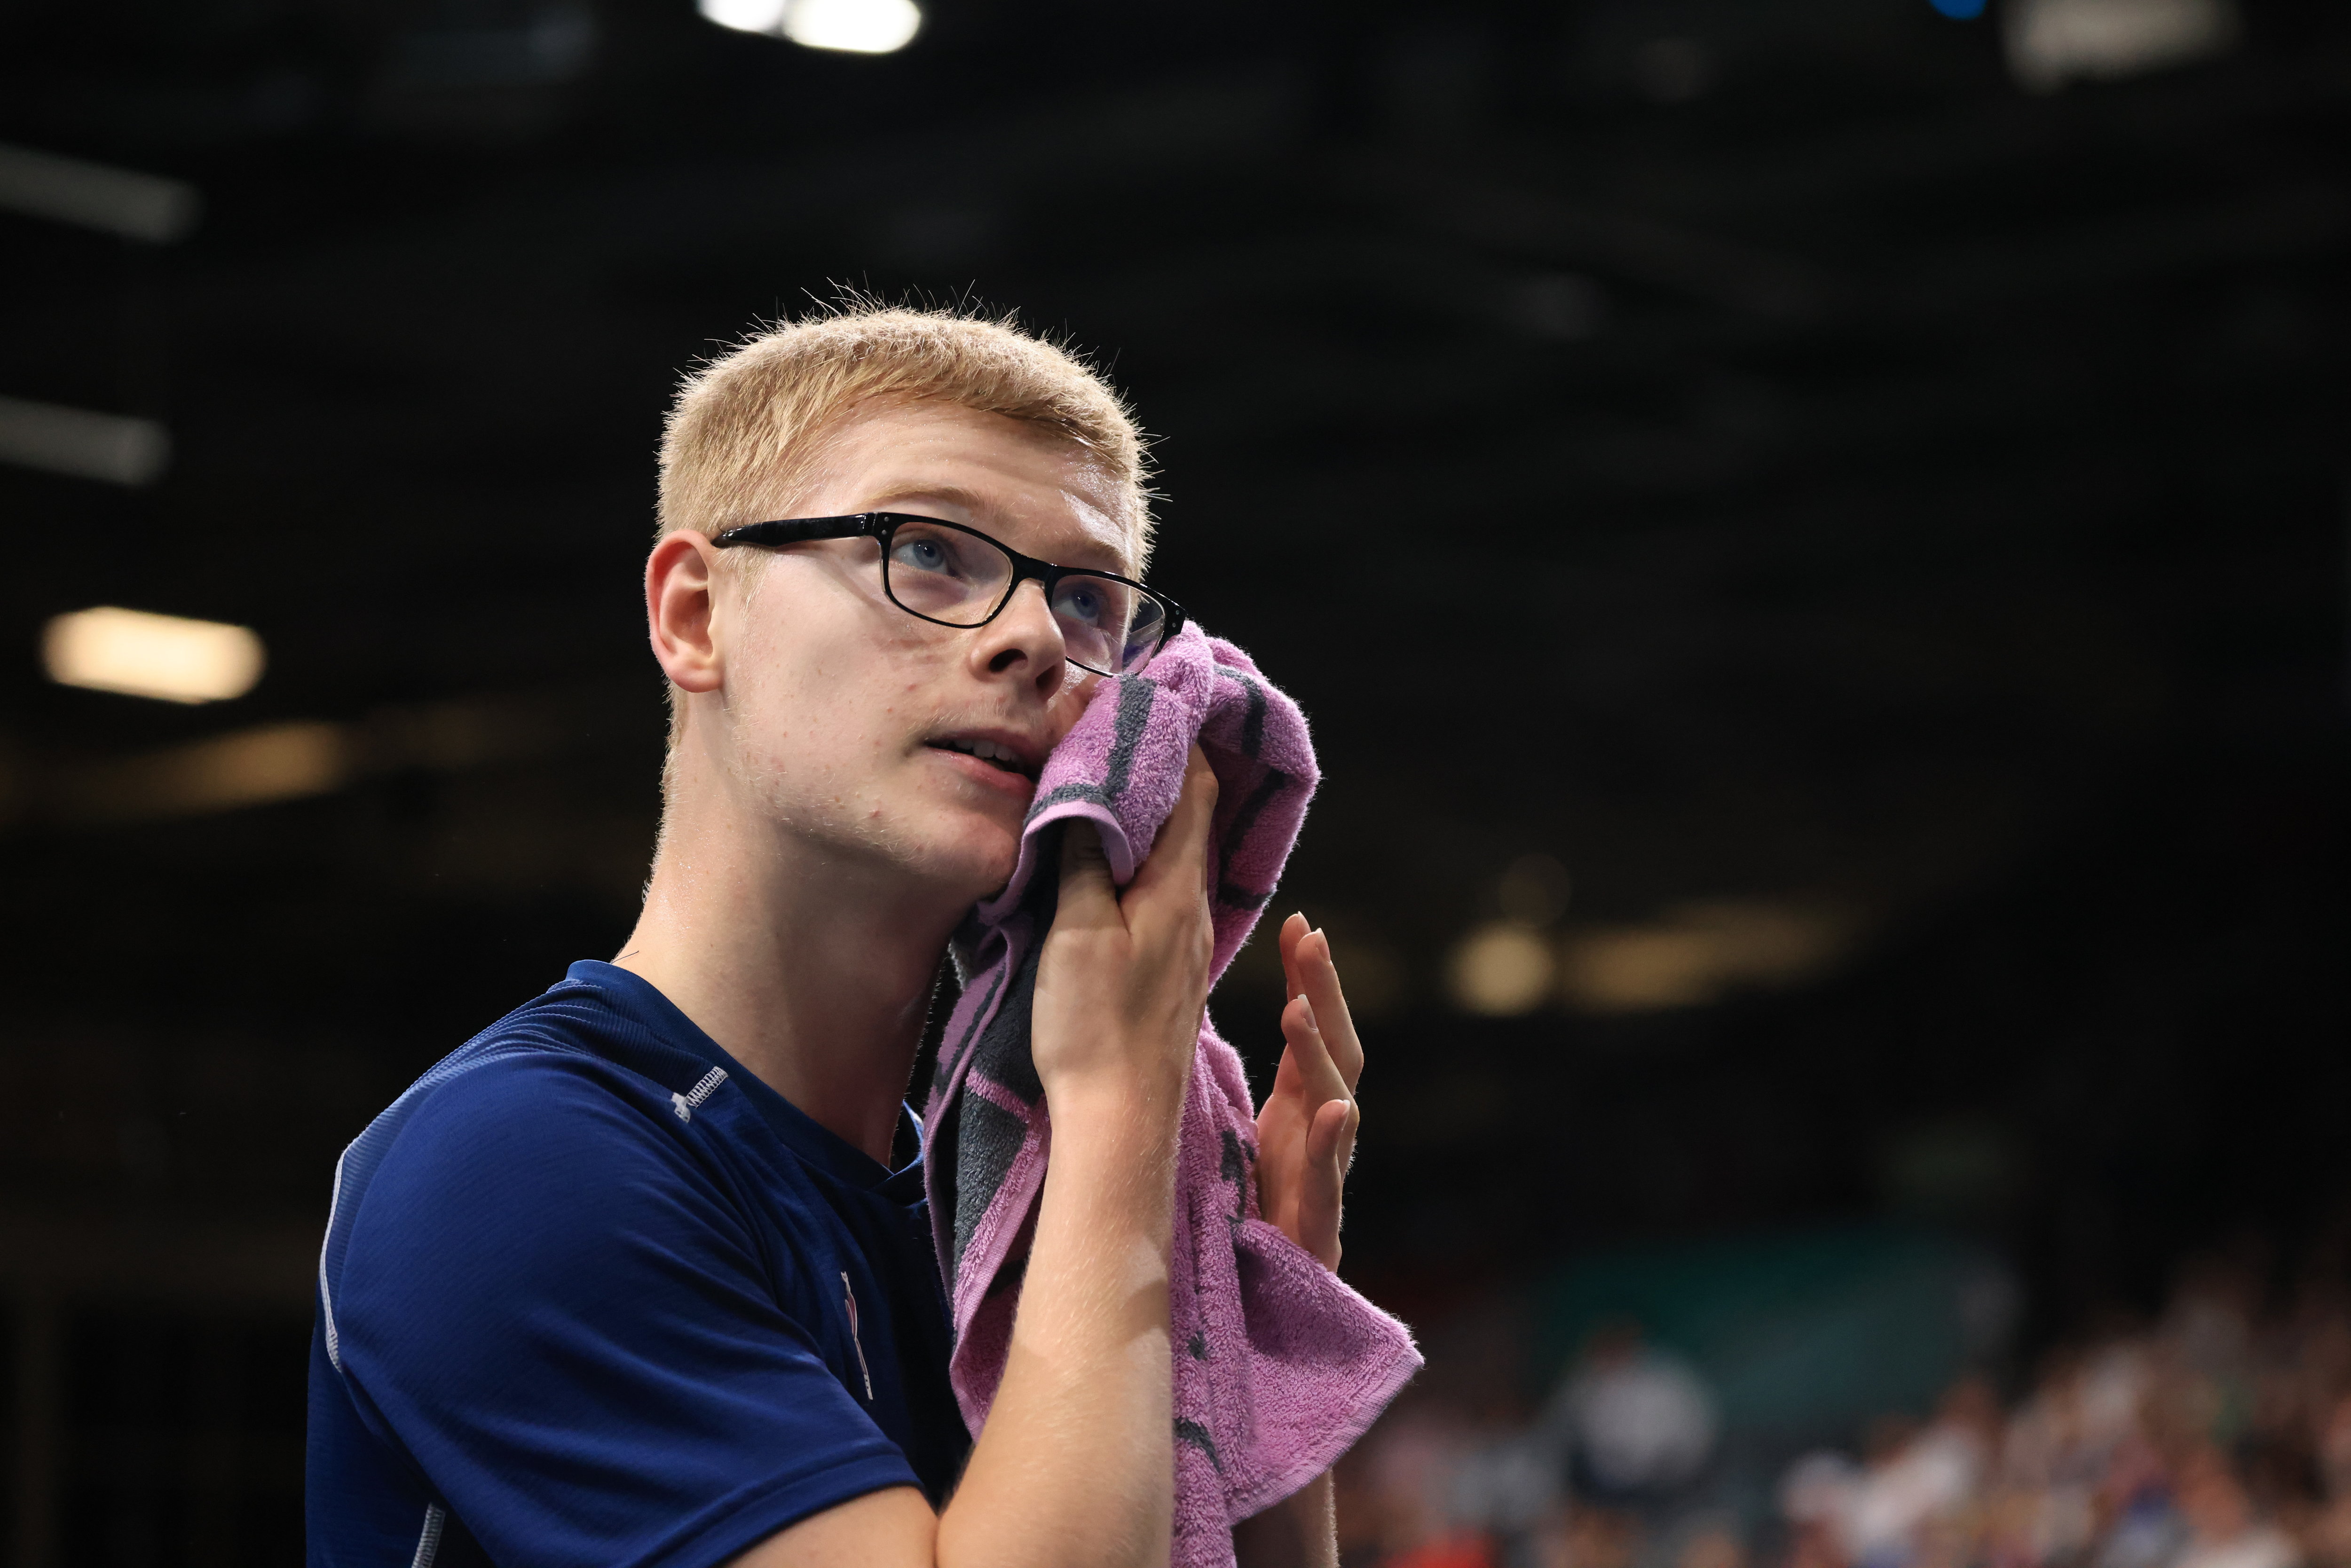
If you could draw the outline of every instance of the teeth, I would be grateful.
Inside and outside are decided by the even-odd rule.
[[[1008,747],[986,739],[967,741],[951,739],[944,743],[949,748],[990,760],[1011,764],[1018,767],[1019,756]]]

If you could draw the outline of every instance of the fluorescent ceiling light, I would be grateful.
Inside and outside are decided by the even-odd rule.
[[[2005,12],[2004,42],[2011,73],[2021,85],[2036,91],[2054,90],[2072,78],[2115,78],[2137,75],[2224,52],[2237,40],[2238,20],[2231,0],[2017,0]]]
[[[170,434],[157,422],[0,396],[0,461],[70,476],[137,487],[159,478],[170,461]]]
[[[920,29],[924,15],[913,0],[698,0],[698,9],[708,21],[737,30],[781,36],[808,47],[838,52],[884,54],[904,47]]]
[[[185,182],[103,165],[15,146],[0,145],[0,208],[38,218],[80,225],[153,243],[167,243],[182,237],[193,227],[202,206],[199,192]]]
[[[104,606],[57,617],[48,623],[44,639],[44,663],[52,679],[64,685],[189,704],[233,699],[249,691],[261,676],[266,657],[258,635],[244,627]]]
[[[852,53],[885,54],[902,48],[912,40],[922,25],[922,13],[913,0],[790,0],[782,16],[782,32],[790,40],[812,48]]]
[[[739,31],[780,35],[787,0],[698,0],[698,9],[705,18],[717,25]]]

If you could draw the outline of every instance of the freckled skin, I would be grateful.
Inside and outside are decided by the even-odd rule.
[[[953,902],[980,899],[1009,876],[1029,791],[1007,791],[985,762],[939,752],[924,742],[957,730],[1007,730],[1048,749],[1073,723],[1096,681],[1066,664],[1061,637],[1036,583],[1025,584],[998,620],[976,631],[935,626],[903,612],[881,595],[872,541],[840,539],[773,551],[731,573],[715,623],[726,658],[727,769],[758,814],[940,887]],[[1131,570],[1118,492],[1073,448],[1016,421],[956,407],[888,410],[849,428],[835,444],[825,473],[795,505],[796,516],[897,509],[966,523],[1039,559]]]

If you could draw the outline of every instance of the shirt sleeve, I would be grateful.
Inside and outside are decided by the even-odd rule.
[[[358,1396],[493,1560],[508,1568],[589,1563],[694,1568],[722,1563],[797,1520],[877,1489],[919,1483],[906,1459],[824,1364],[805,1330],[778,1310],[758,1245],[718,1167],[638,1098],[608,1079],[606,1064],[532,1058],[486,1064],[434,1089],[387,1152],[353,1220],[336,1308],[344,1374]]]

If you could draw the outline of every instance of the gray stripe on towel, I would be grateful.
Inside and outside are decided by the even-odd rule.
[[[1241,737],[1243,753],[1254,760],[1258,758],[1261,748],[1267,706],[1263,686],[1259,682],[1238,671],[1220,666],[1216,673],[1221,677],[1232,680],[1242,685],[1249,695],[1249,706],[1244,716]]]
[[[1108,759],[1102,787],[1106,805],[1120,798],[1129,782],[1134,754],[1147,725],[1158,689],[1155,683],[1140,677],[1123,677],[1113,746]]]
[[[956,1112],[960,1125],[956,1159],[958,1181],[955,1197],[953,1243],[954,1260],[958,1266],[974,1232],[992,1206],[1028,1133],[1025,1122],[983,1096],[966,1091]]]

